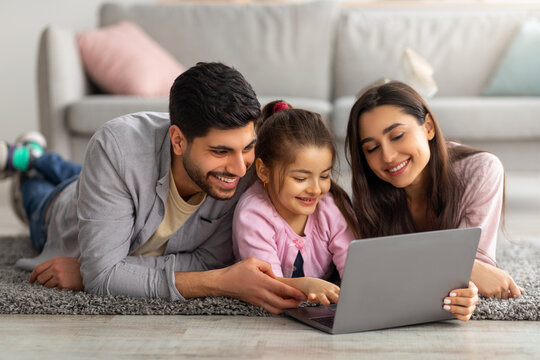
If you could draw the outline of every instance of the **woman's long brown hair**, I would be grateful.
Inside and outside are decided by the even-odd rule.
[[[351,167],[352,175],[353,208],[356,215],[360,236],[364,238],[416,232],[412,216],[408,206],[405,190],[396,187],[378,177],[370,168],[360,145],[359,119],[364,113],[383,105],[395,106],[403,112],[416,118],[419,125],[423,125],[428,115],[433,120],[435,136],[429,141],[430,157],[427,166],[429,170],[429,181],[425,190],[428,201],[427,211],[429,230],[440,230],[458,227],[461,217],[460,204],[465,188],[465,181],[456,176],[452,164],[457,161],[478,153],[482,151],[465,146],[449,147],[435,117],[422,97],[409,86],[400,82],[393,81],[379,86],[372,87],[362,94],[351,109],[346,136],[347,159]]]
[[[283,101],[279,100],[267,104],[262,111],[262,117],[256,125],[257,141],[255,147],[255,154],[267,167],[272,168],[279,165],[284,172],[288,165],[294,162],[297,150],[310,146],[315,146],[321,148],[328,148],[332,154],[332,165],[334,165],[337,159],[335,143],[330,131],[324,123],[320,115],[316,113],[300,109],[295,109],[287,103],[289,109],[273,112],[274,104]],[[354,235],[358,237],[359,233],[356,219],[352,210],[352,203],[347,193],[331,179],[330,191],[338,208],[343,215]],[[284,178],[282,173],[280,181],[282,182]]]

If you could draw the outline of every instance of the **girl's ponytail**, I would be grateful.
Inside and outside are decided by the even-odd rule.
[[[265,105],[262,110],[261,115],[255,127],[259,127],[264,121],[272,116],[276,113],[283,110],[288,110],[293,109],[292,105],[282,100],[275,100]]]

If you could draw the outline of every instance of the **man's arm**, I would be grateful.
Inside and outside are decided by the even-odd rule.
[[[191,298],[209,296],[226,296],[236,298],[264,308],[273,314],[278,314],[287,308],[296,307],[303,301],[307,299],[301,291],[275,280],[269,264],[255,258],[250,258],[226,268],[201,272],[175,272],[175,285],[178,291],[186,298]],[[37,281],[48,288],[56,287],[60,289],[83,290],[82,279],[80,273],[80,266],[76,258],[62,257],[56,257],[37,266],[30,276],[30,282]]]
[[[275,279],[269,264],[255,258],[250,258],[226,268],[201,272],[175,272],[175,286],[184,298],[191,298],[209,296],[226,296],[239,299],[263,308],[274,314],[279,314],[285,309],[295,307],[307,299],[302,292]],[[38,265],[31,274],[30,283],[36,281],[50,288],[56,287],[60,289],[83,290],[83,285],[80,270],[80,266],[76,258],[58,257]]]
[[[201,272],[175,272],[175,285],[179,292],[186,298],[191,298],[207,296],[225,296],[235,298],[264,308],[274,314],[279,314],[285,309],[295,307],[307,299],[302,292],[277,280],[272,272],[270,264],[255,258],[249,258],[226,268]]]
[[[134,236],[136,215],[141,205],[153,201],[152,193],[156,184],[149,185],[150,179],[146,170],[155,160],[155,152],[143,150],[151,147],[147,144],[141,145],[141,150],[136,155],[132,154],[126,144],[130,141],[143,141],[139,139],[125,139],[129,136],[134,136],[129,127],[125,128],[124,121],[113,121],[99,130],[90,141],[87,150],[84,166],[78,181],[78,201],[77,205],[78,227],[78,239],[80,250],[79,264],[85,291],[99,295],[121,295],[178,300],[182,298],[174,286],[174,255],[164,256],[156,260],[153,266],[128,256]],[[138,174],[142,177],[138,184],[132,177]],[[140,166],[141,172],[134,171],[133,166]],[[140,161],[133,161],[134,156]]]

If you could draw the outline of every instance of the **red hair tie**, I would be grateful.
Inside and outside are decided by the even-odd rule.
[[[272,111],[273,114],[282,110],[286,110],[291,108],[289,106],[287,103],[283,102],[278,102],[273,106]]]

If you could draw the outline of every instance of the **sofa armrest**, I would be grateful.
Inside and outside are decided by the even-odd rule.
[[[65,119],[66,109],[69,104],[90,93],[91,87],[86,77],[83,65],[79,53],[74,32],[53,26],[49,26],[42,32],[39,45],[38,62],[38,83],[39,117],[40,129],[48,141],[48,148],[67,158],[71,158],[69,134]]]

